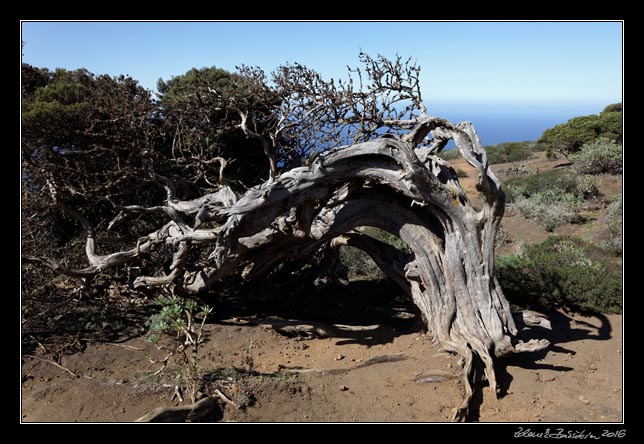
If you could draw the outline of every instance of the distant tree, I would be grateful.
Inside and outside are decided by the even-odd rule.
[[[141,179],[146,177],[143,167],[145,157],[154,157],[157,149],[162,147],[155,109],[150,93],[129,77],[97,76],[84,69],[72,71],[61,69],[53,71],[22,64],[22,228],[23,232],[22,245],[24,254],[45,254],[53,256],[66,255],[69,267],[82,262],[82,253],[73,248],[85,238],[73,222],[80,208],[88,221],[104,228],[113,216],[114,206],[131,203],[133,195],[146,206],[163,198],[164,189]],[[137,239],[137,230],[148,228],[138,222],[118,227],[120,237],[124,239]],[[28,286],[33,275],[26,274],[22,281]]]
[[[619,103],[617,103],[606,106],[603,112],[622,112],[623,107],[621,102]]]
[[[622,143],[623,126],[622,123],[623,119],[622,108],[622,103],[609,105],[599,114],[599,128],[600,132],[598,138],[604,138],[612,140],[618,144]]]
[[[167,123],[173,133],[172,156],[189,151],[191,157],[208,158],[213,155],[236,161],[240,174],[244,175],[242,165],[250,163],[248,170],[256,180],[246,180],[253,185],[258,181],[256,152],[260,146],[268,165],[268,174],[271,181],[277,177],[279,170],[295,167],[307,162],[316,152],[344,143],[355,143],[373,138],[385,132],[396,134],[413,126],[419,110],[424,110],[418,80],[419,68],[409,60],[403,60],[399,57],[392,61],[379,57],[373,58],[361,52],[360,57],[362,67],[350,69],[347,81],[327,80],[313,70],[298,63],[279,66],[274,72],[267,74],[262,68],[242,65],[233,73],[213,67],[192,70],[168,81],[159,80],[160,105]],[[241,143],[240,134],[244,134],[249,140]]]
[[[169,158],[175,161],[177,170],[181,172],[182,176],[194,183],[200,183],[204,186],[213,186],[222,179],[231,179],[245,186],[252,186],[260,183],[267,168],[267,159],[263,152],[259,141],[247,137],[240,127],[241,120],[239,114],[230,110],[226,103],[236,103],[243,100],[237,89],[236,74],[214,67],[205,67],[198,69],[194,68],[182,75],[173,77],[167,81],[160,79],[157,84],[159,95],[159,107],[163,116],[163,125],[170,139]]]
[[[595,115],[590,116],[576,117],[569,120],[567,123],[558,125],[553,128],[544,131],[539,141],[548,145],[547,152],[559,152],[565,155],[575,152],[580,149],[583,145],[596,139],[600,131],[599,121],[599,117]]]
[[[609,139],[619,143],[622,141],[622,108],[621,103],[607,106],[599,115],[591,115],[572,118],[567,123],[558,125],[545,131],[539,140],[539,142],[547,144],[547,152],[549,156],[555,153],[560,153],[566,156],[569,154],[579,151],[583,145],[592,142],[601,137]]]

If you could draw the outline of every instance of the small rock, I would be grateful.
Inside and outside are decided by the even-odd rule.
[[[348,391],[349,389],[346,385],[342,385],[339,387],[340,391]]]
[[[581,395],[580,394],[579,398],[581,402],[588,405],[589,403],[590,405],[590,401],[586,399]]]
[[[447,366],[447,368],[451,368],[454,366],[450,363],[448,363]]]
[[[334,359],[337,361],[339,361],[345,358],[345,356],[341,354],[338,354]]]

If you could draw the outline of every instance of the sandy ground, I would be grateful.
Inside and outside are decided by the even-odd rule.
[[[203,348],[200,366],[203,370],[234,367],[253,371],[255,375],[229,389],[228,395],[237,400],[235,389],[246,391],[254,400],[251,406],[239,410],[226,404],[220,420],[250,422],[447,422],[463,396],[463,388],[458,378],[439,382],[415,382],[414,377],[422,373],[456,374],[457,357],[442,352],[432,344],[430,338],[413,328],[401,331],[386,325],[367,332],[352,333],[344,337],[325,339],[287,338],[266,327],[241,325],[229,321],[208,325],[208,341]],[[622,316],[583,317],[555,312],[549,314],[554,330],[526,332],[527,337],[546,337],[554,343],[547,353],[512,357],[499,363],[497,370],[502,396],[496,401],[487,387],[478,387],[468,420],[486,422],[618,422],[622,420]],[[117,344],[90,343],[83,352],[63,357],[61,364],[79,376],[75,377],[51,363],[28,357],[23,358],[22,420],[26,422],[78,422],[133,421],[156,407],[178,405],[171,398],[174,390],[171,384],[164,386],[149,375],[157,367],[146,358],[160,353],[141,338]],[[403,353],[404,360],[351,369],[370,357]],[[284,375],[283,368],[340,369],[344,371],[327,374],[318,372]],[[36,352],[35,356],[46,359],[47,355]],[[248,364],[248,356],[252,356],[252,369]]]

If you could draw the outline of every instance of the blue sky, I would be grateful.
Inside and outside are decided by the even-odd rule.
[[[340,77],[346,73],[346,65],[356,65],[359,49],[371,54],[413,56],[420,65],[424,98],[429,102],[488,104],[501,103],[537,104],[553,103],[570,104],[583,103],[606,104],[620,101],[622,90],[622,23],[614,22],[106,22],[22,22],[22,40],[26,42],[23,61],[39,67],[76,69],[82,66],[95,73],[128,74],[153,90],[158,79],[181,74],[193,67],[216,66],[230,70],[242,63],[257,65],[268,71],[285,62],[300,62],[317,70],[326,76]]]

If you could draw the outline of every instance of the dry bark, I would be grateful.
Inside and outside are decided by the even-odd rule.
[[[507,301],[494,275],[494,239],[504,212],[504,195],[500,182],[489,167],[486,154],[472,125],[468,122],[455,125],[441,118],[424,117],[402,138],[381,138],[321,153],[307,166],[294,168],[248,191],[237,200],[226,184],[217,192],[192,201],[178,201],[169,179],[154,175],[167,186],[167,199],[164,205],[148,208],[133,205],[119,208],[124,212],[152,212],[164,215],[168,223],[145,237],[129,249],[106,255],[97,255],[93,232],[87,221],[73,214],[83,225],[87,234],[86,249],[89,266],[81,270],[72,270],[49,259],[32,258],[63,273],[77,277],[88,277],[137,259],[160,245],[172,246],[176,252],[166,275],[138,277],[133,284],[146,287],[171,285],[182,294],[204,292],[214,283],[230,276],[240,276],[247,282],[261,282],[282,263],[308,258],[321,249],[333,246],[350,245],[363,250],[412,298],[422,314],[429,333],[444,349],[462,355],[465,398],[455,414],[454,420],[464,419],[472,394],[471,381],[474,362],[480,358],[494,397],[497,388],[493,359],[519,351],[533,351],[547,346],[547,340],[525,344],[517,341],[517,330]],[[482,208],[475,208],[462,189],[454,169],[436,155],[451,138],[459,152],[478,173],[477,189],[483,196]],[[362,226],[376,227],[398,236],[412,251],[408,254],[353,230]],[[207,259],[190,259],[192,250],[207,248]],[[432,137],[427,146],[420,146],[430,133]]]
[[[160,407],[145,415],[135,420],[135,422],[162,423],[165,422],[177,423],[186,422],[212,422],[217,420],[217,416],[221,417],[221,407],[217,400],[211,397],[207,397],[190,405],[174,407]]]

